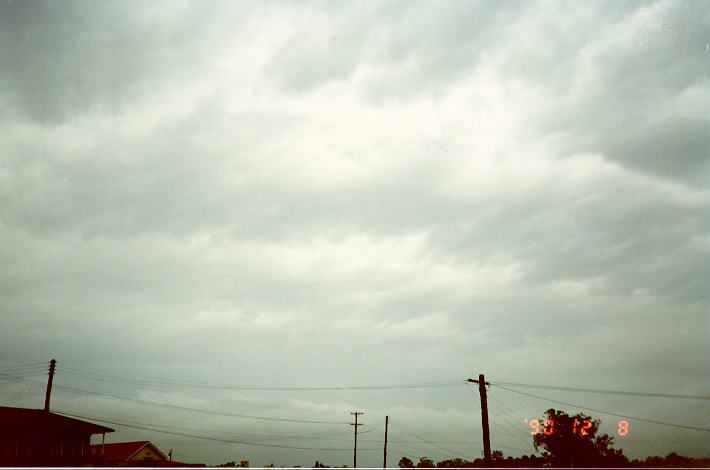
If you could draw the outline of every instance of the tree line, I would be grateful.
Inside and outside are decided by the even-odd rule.
[[[613,447],[613,437],[599,433],[600,421],[581,413],[571,416],[564,412],[549,408],[540,423],[544,423],[544,431],[533,435],[533,444],[536,451],[541,450],[541,455],[524,455],[520,457],[504,456],[503,451],[495,450],[491,452],[491,467],[528,468],[557,467],[573,468],[586,467],[687,468],[710,468],[710,458],[697,459],[670,453],[664,457],[654,456],[642,460],[629,458],[623,454],[622,450]],[[478,468],[489,467],[481,457],[471,461],[458,458],[435,462],[427,457],[421,457],[417,463],[406,457],[402,457],[398,464],[400,468]]]
[[[564,412],[548,408],[543,418],[534,423],[540,425],[541,431],[533,435],[533,444],[536,451],[540,451],[540,455],[531,454],[518,457],[506,456],[499,450],[492,450],[490,467],[501,468],[579,468],[583,467],[646,468],[710,468],[710,458],[693,458],[679,455],[673,452],[665,456],[651,456],[644,459],[629,459],[621,450],[613,447],[613,437],[599,433],[600,421],[582,413],[571,416]],[[422,456],[417,463],[407,457],[402,457],[397,464],[401,468],[488,468],[483,458],[468,460],[457,458],[435,462],[430,458]],[[317,460],[311,468],[347,468],[349,466],[333,467]],[[247,466],[231,461],[216,467],[234,467]],[[274,467],[273,463],[263,467]]]

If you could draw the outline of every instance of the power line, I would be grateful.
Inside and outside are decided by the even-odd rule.
[[[0,366],[0,370],[2,371],[11,373],[15,372],[22,373],[20,372],[43,371],[47,370],[47,363],[30,363],[30,364],[4,365]]]
[[[538,388],[554,390],[651,397],[681,399],[695,399],[708,400],[710,396],[666,394],[611,390],[591,389],[506,382],[493,382],[492,385],[511,392],[543,400],[614,416],[656,424],[706,432],[710,432],[710,429],[624,415],[554,400],[503,386]],[[360,386],[294,387],[274,387],[221,384],[202,382],[181,381],[125,374],[163,385],[180,385],[260,391],[303,391],[326,390],[374,390],[439,388],[466,385],[463,381],[422,382],[418,383]],[[57,389],[78,393],[132,402],[152,406],[249,419],[314,424],[349,424],[344,422],[305,420],[266,417],[214,411],[135,399],[63,386],[55,385]],[[45,365],[39,362],[6,366],[0,372],[0,379],[16,380],[43,386],[44,383],[25,379],[37,375],[44,370]],[[131,383],[126,378],[101,372],[97,374],[80,369],[64,366],[61,371],[78,374],[90,380],[111,381],[122,383]]]
[[[464,445],[469,446],[473,444],[472,442],[460,441],[429,441],[432,443],[441,444]],[[415,444],[419,443],[418,441],[396,440],[388,439],[388,443],[411,443]],[[380,440],[364,439],[360,440],[359,438],[359,442],[370,442],[372,443],[377,442],[381,442]],[[383,434],[382,432],[379,433]],[[363,433],[365,432],[360,432]]]
[[[419,436],[410,432],[404,430],[397,424],[395,424],[394,427],[405,433],[431,446],[445,451],[451,456],[456,457],[460,457],[461,455],[460,453],[447,448]],[[392,426],[392,422],[390,420],[390,426]]]
[[[461,381],[452,380],[401,384],[339,386],[277,386],[243,385],[180,380],[123,373],[118,374],[105,372],[99,369],[64,366],[62,369],[66,374],[80,377],[91,380],[113,383],[130,383],[144,385],[148,383],[156,385],[189,386],[194,387],[262,391],[330,391],[349,390],[353,391],[411,389],[440,388],[456,387],[461,385]],[[506,385],[514,387],[522,387],[590,393],[677,399],[689,399],[710,400],[710,395],[693,395],[671,394],[599,389],[531,384],[512,382],[493,382],[492,385]]]
[[[119,400],[135,403],[147,406],[152,406],[194,412],[217,415],[259,420],[296,423],[311,424],[317,424],[340,425],[349,424],[348,422],[309,420],[278,418],[233,413],[194,408],[171,404],[130,398],[116,395],[89,391],[58,385],[54,385],[55,389],[81,394]],[[43,385],[40,381],[24,380],[18,377],[8,376],[8,374],[0,374],[5,376],[11,380],[19,379],[23,382],[26,382]]]
[[[63,386],[56,387],[67,391],[121,400],[136,403],[143,405],[174,409],[186,411],[217,415],[259,420],[270,421],[298,423],[309,424],[320,424],[339,425],[350,424],[345,422],[314,420],[309,420],[282,418],[278,418],[234,413],[202,409],[170,404],[161,402],[156,402],[129,398],[115,395],[86,391]]]
[[[514,434],[510,431],[501,425],[504,423],[503,418],[499,415],[491,408],[489,410],[493,415],[501,419],[501,424],[493,422],[492,425],[498,429],[503,431],[510,436],[518,441],[523,443],[527,445],[531,444],[520,437]],[[493,445],[490,447],[503,447],[501,446]]]
[[[0,374],[4,374],[11,375],[16,377],[23,378],[36,377],[42,375],[46,375],[47,371],[45,366],[45,368],[33,370],[13,370],[9,371],[5,370],[0,371]]]
[[[141,375],[83,366],[75,366],[62,364],[61,370],[69,375],[79,376],[89,380],[141,384],[151,383],[163,385],[188,386],[211,388],[220,388],[240,390],[269,391],[303,391],[372,390],[441,388],[465,385],[466,381],[456,380],[447,380],[401,384],[334,386],[278,386],[246,385],[180,380],[162,377]],[[710,395],[693,395],[654,393],[635,391],[612,390],[533,384],[514,382],[491,382],[492,385],[498,385],[514,387],[535,388],[576,392],[654,397],[658,398],[710,400]],[[10,369],[15,367],[34,366],[42,368],[47,364],[43,362],[33,362],[14,366],[0,367],[0,369]]]
[[[669,394],[629,391],[594,389],[571,387],[532,384],[505,382],[491,382],[492,385],[505,385],[513,387],[535,388],[566,391],[590,393],[634,396],[638,396],[659,398],[682,399],[687,399],[710,400],[710,395],[691,395]]]
[[[528,393],[504,387],[500,385],[495,385],[498,387],[505,390],[527,396],[542,400],[556,403],[568,406],[576,407],[582,409],[613,416],[661,425],[699,431],[710,432],[710,429],[684,425],[636,417],[592,408],[551,399]]]
[[[152,384],[161,385],[186,386],[205,388],[212,388],[242,390],[263,391],[353,391],[380,390],[416,389],[439,388],[460,386],[464,383],[459,380],[436,381],[398,384],[370,385],[358,385],[338,386],[334,385],[322,386],[277,386],[245,385],[179,380],[157,377],[152,377],[121,373],[95,372],[85,369],[68,366],[63,366],[61,370],[67,374],[93,380],[114,383]]]
[[[192,438],[208,440],[218,442],[230,443],[263,447],[303,450],[332,451],[346,451],[351,450],[346,448],[326,448],[304,447],[257,443],[252,442],[217,438],[162,430],[149,427],[150,426],[136,424],[126,421],[110,420],[59,411],[54,411],[62,415],[82,419],[86,419],[116,425],[166,434]],[[381,449],[360,449],[369,451],[374,450],[378,451]]]
[[[46,369],[46,364],[26,364],[24,365],[7,365],[0,367],[0,369],[5,370],[21,370],[28,369],[32,370],[37,369]]]
[[[529,446],[532,442],[527,441],[515,433],[516,429],[507,421],[506,421],[504,417],[499,414],[491,407],[490,412],[495,416],[501,421],[498,423],[493,423],[510,436],[522,443]],[[504,424],[507,427],[503,427]]]
[[[421,448],[417,447],[411,444],[417,444],[420,442],[410,441],[404,441],[398,440],[394,441],[388,438],[388,444],[391,449],[395,448],[406,451],[405,456],[410,455],[414,458],[419,457],[426,455],[426,452],[422,451]],[[380,435],[384,436],[384,432],[365,424],[364,427],[380,434]],[[374,441],[367,441],[370,442],[376,442]]]
[[[488,398],[493,402],[502,409],[507,415],[515,416],[519,414],[513,410],[509,407],[501,400],[500,401],[500,397],[493,397],[492,395]],[[516,424],[518,424],[517,421]]]
[[[132,424],[192,432],[208,432],[234,436],[238,438],[263,438],[273,440],[299,440],[322,441],[350,441],[351,439],[344,437],[333,437],[339,435],[336,433],[319,433],[317,436],[311,433],[307,434],[277,434],[267,433],[239,432],[218,428],[214,426],[201,426],[198,424],[193,424],[189,427],[174,425],[172,422],[154,417],[149,418],[152,423],[138,422],[133,421],[120,417],[102,415],[100,419]],[[79,414],[87,413],[92,414],[90,410],[86,410],[71,408],[63,408],[62,414],[72,413]],[[164,424],[159,424],[155,422],[156,420],[160,421]]]
[[[290,407],[279,406],[272,404],[264,404],[249,400],[238,399],[233,396],[229,398],[230,403],[237,402],[247,405],[251,408],[255,407],[258,408],[262,408],[272,410],[282,410],[291,411]],[[164,391],[166,388],[156,387],[149,384],[135,383],[139,387],[134,387],[135,391],[142,389],[147,390],[151,390]],[[192,398],[203,399],[212,399],[213,397],[206,398],[203,394],[202,396],[192,393],[188,396]],[[132,384],[132,382],[113,382],[121,385]]]
[[[530,443],[519,436],[510,431],[509,429],[515,430],[515,427],[513,426],[501,416],[493,410],[493,406],[488,409],[493,415],[499,418],[501,424],[494,422],[492,423],[493,425],[518,441],[526,445],[530,445]],[[478,399],[471,387],[467,387],[467,388],[476,402]],[[492,396],[487,397],[494,403],[499,404],[498,400],[494,400]],[[511,428],[504,428],[502,425],[504,424],[507,426],[511,426]],[[503,447],[502,445],[497,447]]]

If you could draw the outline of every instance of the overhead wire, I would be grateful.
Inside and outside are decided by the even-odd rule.
[[[313,420],[298,419],[280,418],[234,413],[196,408],[138,399],[131,398],[110,394],[83,390],[55,384],[53,387],[61,391],[118,400],[144,405],[192,412],[257,420],[295,423],[314,424],[340,425],[349,424],[347,421],[335,421]],[[0,374],[5,376],[11,380],[16,379],[22,379],[18,377],[7,377],[7,374]],[[29,380],[22,380],[25,382],[40,384],[40,382]]]
[[[523,432],[510,418],[506,413],[514,414],[514,413],[505,408],[501,402],[495,398],[489,395],[488,398],[490,405],[494,405],[502,410],[503,415],[499,417],[501,417],[502,423],[509,427],[513,432]],[[489,405],[489,410],[493,410],[493,407]],[[524,441],[528,444],[530,442]]]
[[[710,429],[693,426],[684,425],[656,420],[631,416],[593,408],[581,405],[564,402],[528,393],[513,389],[508,388],[498,384],[497,387],[507,391],[554,403],[561,404],[595,412],[628,419],[632,419],[644,422],[661,425],[699,431],[710,432]]]
[[[47,370],[47,364],[41,364],[35,363],[33,364],[16,364],[4,365],[0,366],[0,369],[6,370],[27,369],[40,369]]]
[[[504,432],[510,436],[514,439],[526,445],[532,444],[521,437],[512,432],[507,428],[503,428],[503,424],[509,425],[509,423],[501,416],[496,413],[492,406],[489,406],[488,409],[493,415],[499,418],[499,422],[493,421],[491,422],[492,426],[496,427]],[[475,394],[471,387],[467,387],[476,402],[478,402],[478,398]],[[490,404],[494,403],[493,396],[488,396]],[[511,424],[511,429],[515,429]],[[499,447],[504,447],[502,446],[496,446]]]
[[[118,374],[91,368],[80,368],[69,366],[62,366],[62,371],[70,375],[91,380],[125,384],[126,383],[144,385],[148,384],[167,386],[190,386],[241,390],[264,391],[325,391],[348,390],[354,391],[439,388],[466,385],[466,381],[451,381],[423,382],[404,384],[337,386],[259,386],[187,381],[122,373]],[[692,399],[709,400],[710,396],[702,395],[691,395],[669,394],[580,388],[507,382],[492,382],[491,386],[498,387],[507,391],[539,399],[609,415],[656,424],[706,432],[710,432],[710,429],[625,415],[559,401],[506,387],[525,387],[565,391],[652,397],[676,399]],[[155,406],[251,419],[259,419],[288,422],[298,422],[318,424],[342,424],[342,422],[333,422],[310,420],[294,420],[219,412],[128,398],[110,394],[95,392],[55,385],[55,387],[76,393],[81,393]],[[42,363],[27,363],[0,367],[0,379],[21,380],[27,383],[44,384],[26,379],[38,375],[46,366]]]
[[[507,382],[490,382],[491,385],[507,386],[514,387],[533,388],[554,390],[589,393],[602,394],[608,394],[634,396],[660,398],[681,399],[710,400],[710,395],[691,395],[675,394],[657,393],[634,391],[611,390],[599,389],[545,385]]]
[[[334,451],[348,451],[352,449],[348,448],[324,448],[310,447],[292,446],[264,443],[257,443],[246,441],[228,439],[224,439],[206,436],[168,431],[157,429],[148,425],[144,425],[123,420],[110,420],[89,416],[59,411],[55,411],[56,413],[70,417],[95,421],[120,426],[166,434],[191,438],[208,440],[212,441],[254,446],[259,447],[264,447],[301,450]],[[363,448],[362,451],[378,450],[380,449],[371,449]]]
[[[46,372],[48,369],[46,364],[29,364],[27,365],[6,365],[0,366],[0,371],[13,373],[14,372],[20,373],[27,372],[38,372],[42,371]]]
[[[487,396],[488,396],[488,398],[496,402],[498,406],[500,406],[503,410],[512,415],[516,415],[518,413],[515,411],[505,403],[505,402],[501,397],[489,392]]]
[[[46,375],[46,371],[0,371],[0,374],[6,374],[11,375],[15,377],[22,378],[30,378],[37,377],[42,375]]]
[[[151,383],[167,385],[171,384],[175,385],[264,391],[333,390],[372,390],[418,388],[432,388],[460,386],[465,381],[455,380],[447,380],[401,384],[333,386],[278,386],[246,385],[183,380],[165,377],[149,376],[83,366],[76,366],[64,364],[61,368],[71,375],[80,376],[91,380],[112,381],[128,381],[132,380],[136,383]],[[536,388],[577,392],[639,396],[680,399],[691,399],[710,400],[710,395],[689,395],[617,390],[596,389],[577,387],[573,387],[533,384],[526,383],[497,381],[490,384],[515,387]],[[42,363],[32,363],[28,365],[42,365]]]
[[[334,433],[320,433],[316,436],[311,433],[307,434],[282,434],[243,432],[236,432],[233,430],[222,429],[214,426],[204,426],[193,424],[189,427],[176,425],[172,422],[158,419],[163,424],[154,422],[157,418],[152,416],[150,419],[151,423],[135,422],[122,417],[109,416],[101,415],[101,419],[155,427],[158,428],[166,428],[191,432],[204,432],[235,436],[238,438],[264,438],[274,440],[288,440],[345,441],[349,442],[353,439],[350,436],[346,437],[334,437]],[[73,408],[62,407],[61,413],[88,414],[92,414],[91,411]]]
[[[413,433],[403,429],[398,424],[394,424],[395,428],[400,430],[400,432],[403,432],[433,447],[437,448],[446,452],[453,457],[460,457],[460,453],[452,450],[448,448],[442,446],[426,439]],[[390,426],[393,426],[392,420],[390,422]]]
[[[109,394],[86,391],[63,386],[58,386],[58,388],[68,391],[126,401],[148,406],[152,406],[192,412],[249,419],[269,421],[310,424],[344,425],[349,423],[345,421],[335,421],[313,420],[300,419],[278,418],[220,411],[189,407],[160,402],[136,399]]]
[[[388,446],[390,449],[394,448],[398,448],[401,450],[407,450],[410,452],[409,455],[405,454],[406,457],[410,456],[413,458],[420,458],[427,455],[427,451],[423,451],[421,447],[417,447],[416,444],[421,444],[419,441],[415,442],[396,440],[390,440],[388,437]],[[384,432],[381,431],[368,425],[364,424],[364,427],[376,432],[383,436],[384,436]]]
[[[515,439],[519,442],[531,447],[525,452],[537,453],[538,451],[534,449],[534,445],[531,440],[527,440],[522,437],[518,436],[517,432],[524,432],[516,426],[512,420],[506,420],[505,414],[502,419],[502,423],[507,425],[512,432],[511,436],[515,435]],[[504,412],[507,410],[513,415],[516,413],[504,406],[500,406],[504,404],[499,399],[495,399],[490,396],[491,402],[502,408]],[[528,435],[526,430],[525,432],[527,436]]]
[[[260,408],[272,410],[278,410],[291,411],[292,407],[274,404],[275,403],[266,404],[253,400],[245,400],[238,397],[240,396],[230,395],[226,398],[222,398],[223,401],[228,401],[230,405],[237,403],[249,406],[251,408]],[[183,391],[179,388],[174,388],[142,383],[134,383],[139,387],[133,387],[132,390],[146,390],[163,392],[168,390],[173,391]],[[190,392],[189,397],[197,399],[214,399],[214,396],[207,397],[203,395],[196,395],[192,392]],[[126,382],[114,382],[122,385],[126,385]]]
[[[292,409],[283,406],[267,405],[259,403],[255,403],[252,401],[242,401],[242,403],[248,404],[249,407],[254,407],[272,410],[284,410],[289,411]],[[26,379],[29,377],[35,377],[35,375],[5,374],[4,378],[2,372],[0,372],[0,380],[15,380],[20,381],[20,379]],[[116,396],[108,394],[101,394],[100,392],[82,391],[80,393],[92,393],[98,395],[110,396],[116,398]],[[40,385],[44,387],[43,383],[24,380],[23,383]],[[67,389],[71,389],[71,387],[65,387],[55,382],[54,387],[60,389],[64,388]],[[195,396],[194,394],[189,397],[199,399],[204,399],[207,397],[201,396]],[[163,390],[161,389],[149,388],[151,386],[141,386],[148,390]],[[230,402],[236,401],[234,397],[229,397]],[[80,389],[72,389],[78,392]]]
[[[437,444],[467,445],[471,445],[471,442],[461,441],[430,441]],[[388,443],[412,443],[416,444],[420,441],[410,441],[398,439],[388,439]],[[362,440],[362,442],[381,442],[378,440]],[[384,434],[378,430],[379,434]]]
[[[109,381],[113,380],[126,382],[131,379],[138,383],[171,384],[175,385],[263,391],[314,391],[321,390],[325,391],[344,390],[374,390],[454,387],[464,385],[467,381],[457,380],[446,380],[399,384],[371,385],[357,385],[339,386],[335,385],[321,386],[279,386],[247,385],[192,381],[165,377],[149,376],[97,368],[69,363],[57,364],[62,370],[71,375],[80,376],[92,380],[98,380]],[[710,400],[710,395],[690,395],[602,389],[534,384],[515,382],[495,381],[490,384],[514,387],[533,388],[590,393],[653,397],[658,398]],[[30,362],[26,364],[11,365],[0,369],[6,368],[29,366],[41,367],[47,364],[43,362]],[[8,356],[8,352],[0,354]],[[18,356],[10,355],[19,360]]]
[[[501,424],[491,421],[492,426],[497,428],[504,432],[514,439],[526,445],[530,445],[531,443],[526,441],[520,437],[516,435],[506,428],[502,426],[502,422]],[[497,417],[503,422],[503,418],[499,415],[490,407],[489,410],[493,415]],[[493,445],[490,447],[503,447],[496,444],[495,446]]]
[[[419,389],[457,387],[464,383],[460,380],[452,380],[380,385],[353,385],[339,386],[335,385],[321,386],[278,386],[246,385],[183,380],[118,373],[104,372],[94,372],[70,366],[63,365],[61,370],[68,374],[98,381],[143,384],[147,383],[163,385],[188,386],[206,388],[232,389],[237,390],[268,391],[355,391],[378,390]]]

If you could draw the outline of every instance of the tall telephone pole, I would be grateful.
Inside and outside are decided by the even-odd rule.
[[[491,385],[485,381],[483,374],[479,374],[479,380],[469,379],[467,380],[468,382],[477,383],[481,399],[482,428],[483,434],[484,460],[486,466],[490,467],[492,463],[491,460],[491,454],[490,443],[489,428],[487,404],[486,385]]]
[[[388,430],[388,426],[389,418],[390,417],[386,416],[385,420],[385,424],[384,445],[384,450],[383,465],[383,469],[387,469],[387,450]]]
[[[362,424],[358,424],[358,416],[363,414],[363,412],[350,412],[352,413],[350,414],[355,416],[355,423],[351,423],[354,427],[354,445],[353,464],[353,468],[357,468],[357,432],[358,426],[362,426]]]
[[[45,412],[49,412],[51,394],[52,388],[53,378],[55,371],[56,363],[56,359],[51,359],[49,367],[48,379],[45,398],[44,409]]]

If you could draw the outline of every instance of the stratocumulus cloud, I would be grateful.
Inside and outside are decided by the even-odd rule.
[[[0,254],[1,365],[59,359],[57,383],[98,392],[112,387],[60,372],[63,364],[135,374],[143,379],[115,385],[113,393],[136,399],[265,416],[348,421],[350,410],[365,409],[364,421],[378,431],[386,413],[415,435],[426,432],[465,459],[479,456],[480,434],[476,397],[463,388],[398,391],[269,391],[149,387],[144,377],[170,377],[210,383],[279,386],[387,384],[461,380],[485,371],[490,380],[707,395],[709,346],[710,210],[708,31],[710,12],[703,2],[494,3],[449,2],[154,3],[3,2],[0,6]],[[294,446],[320,446],[349,448],[353,429],[277,428],[267,422],[144,408],[96,396],[85,398],[57,390],[54,406],[86,414],[171,426],[191,419],[194,429],[234,429],[258,440],[288,434]],[[218,464],[241,456],[259,464],[350,464],[350,454],[207,445],[122,427],[113,439],[144,438],[181,452],[180,460]],[[552,394],[552,398],[695,427],[708,421],[707,402],[635,400]],[[706,433],[647,425],[619,444],[631,455],[708,452]],[[503,393],[500,415],[529,441],[514,411],[537,417],[551,404]],[[40,384],[1,382],[3,405],[40,407],[43,390]],[[393,450],[398,456],[450,458],[444,449],[420,444]],[[531,447],[494,428],[494,445],[531,452]],[[363,451],[362,462],[379,466],[379,453]],[[377,447],[381,436],[373,430],[368,447]]]

